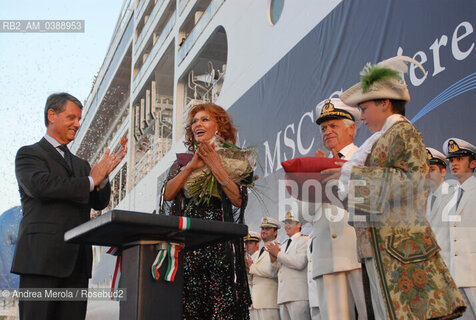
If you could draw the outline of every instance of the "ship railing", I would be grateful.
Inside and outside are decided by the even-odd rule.
[[[178,12],[179,16],[182,14],[187,5],[190,1],[191,0],[179,0],[178,3]]]
[[[226,0],[213,0],[208,7],[204,12],[197,23],[179,49],[177,54],[178,60],[179,65],[188,54],[204,30]]]
[[[160,15],[157,14],[160,9],[164,4],[165,0],[158,0],[155,4],[153,9],[149,17],[150,17],[145,24],[134,45],[135,51],[134,56],[134,60],[137,60],[139,55],[144,49],[147,43],[144,39],[149,39],[154,29],[153,26],[155,26],[160,18]]]
[[[141,0],[135,10],[135,21],[138,21],[143,18],[142,17],[150,1],[151,0]],[[154,1],[156,0],[152,0]]]
[[[133,82],[134,82],[133,88],[137,88],[137,85],[141,80],[144,74],[148,73],[150,65],[160,49],[162,48],[167,38],[171,32],[175,24],[176,20],[176,16],[175,11],[170,18],[167,24],[157,40],[154,44],[153,48],[135,78]]]
[[[161,138],[157,138],[148,146],[143,146],[148,149],[141,159],[134,166],[132,175],[130,182],[128,189],[130,190],[136,186],[158,163],[166,154],[170,150],[172,142],[171,137],[163,137]]]

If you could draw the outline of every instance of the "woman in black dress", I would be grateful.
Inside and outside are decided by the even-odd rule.
[[[170,170],[162,192],[163,199],[169,201],[170,214],[205,219],[243,223],[243,216],[247,201],[247,191],[245,187],[233,182],[223,167],[219,156],[214,147],[213,141],[216,136],[228,142],[235,143],[236,137],[236,131],[229,116],[225,110],[214,104],[201,104],[192,108],[188,115],[185,140],[185,144],[192,154],[179,154]],[[244,262],[244,252],[243,239],[211,245],[192,251],[186,251],[184,255],[184,288],[183,297],[184,319],[249,319],[250,298]],[[207,201],[199,201],[192,197],[187,197],[183,187],[192,172],[205,166],[209,168],[218,183],[218,196],[213,196]]]

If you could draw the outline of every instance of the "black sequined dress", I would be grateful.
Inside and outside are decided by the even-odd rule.
[[[244,260],[244,250],[243,239],[210,245],[193,251],[185,251],[184,258],[183,319],[215,320],[224,319],[234,320],[249,319],[249,308],[251,301],[248,285]],[[208,204],[199,205],[190,199],[186,198],[182,189],[174,200],[166,203],[162,206],[163,213],[212,220],[227,221],[243,223],[243,215],[247,200],[247,191],[245,187],[239,187],[242,195],[242,208],[234,208],[221,189],[221,200],[213,197]],[[177,160],[172,166],[164,185],[163,192],[167,182],[179,173],[182,166]]]

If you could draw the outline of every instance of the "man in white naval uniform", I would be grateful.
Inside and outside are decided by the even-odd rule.
[[[277,268],[271,264],[269,254],[265,249],[265,245],[271,242],[275,241],[280,224],[277,220],[269,217],[263,217],[261,224],[261,235],[264,245],[259,251],[256,259],[246,259],[246,265],[250,276],[252,280],[251,293],[252,303],[252,307],[250,311],[251,320],[279,320],[279,308],[277,302],[277,293],[278,289],[277,274]]]
[[[313,262],[313,277],[317,283],[320,312],[322,319],[339,320],[356,319],[355,309],[357,309],[359,319],[367,319],[365,300],[362,278],[361,265],[358,260],[356,236],[355,229],[348,224],[348,211],[328,203],[322,203],[317,209],[313,225],[313,233],[314,237],[312,258]],[[358,148],[353,142],[356,133],[361,124],[359,110],[346,105],[338,98],[324,100],[316,106],[318,115],[316,122],[320,129],[323,145],[330,152],[329,157],[339,158],[349,160]],[[315,154],[319,156],[325,156],[324,151],[320,150]]]
[[[307,256],[306,254],[309,238],[300,233],[301,228],[301,224],[294,214],[289,210],[285,216],[285,229],[289,238],[280,246],[276,243],[268,243],[266,247],[270,255],[271,261],[278,269],[278,303],[280,311],[280,316],[282,320],[306,320],[310,319],[310,313],[308,296],[307,275]]]
[[[475,211],[476,205],[476,178],[473,173],[476,167],[476,147],[468,142],[457,138],[449,138],[443,145],[444,152],[450,163],[451,174],[458,179],[458,185],[455,193],[456,197],[456,218],[460,218],[459,221],[450,222],[450,254],[451,260],[454,270],[454,279],[456,284],[461,291],[467,303],[467,310],[463,315],[462,319],[476,319],[476,215]]]
[[[450,252],[450,219],[455,213],[456,200],[455,195],[455,186],[445,181],[447,170],[448,161],[445,155],[439,151],[433,148],[426,148],[428,153],[429,170],[428,177],[430,184],[430,192],[427,200],[426,211],[426,216],[434,233],[438,244],[441,249],[440,253],[451,274],[454,278],[454,271],[451,265]]]

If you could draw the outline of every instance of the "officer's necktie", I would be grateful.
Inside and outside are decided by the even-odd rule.
[[[436,196],[434,195],[432,195],[431,199],[431,203],[430,210],[432,210],[436,199]]]
[[[290,239],[292,238],[289,238],[285,249],[285,252],[287,252],[287,250],[289,247],[292,240]]]
[[[338,152],[338,157],[340,158],[344,158],[344,155],[342,153]]]
[[[462,198],[464,191],[464,189],[460,188],[459,189],[459,193],[456,206],[456,209],[458,209],[458,207]]]
[[[72,156],[70,151],[66,145],[61,145],[57,147],[64,152],[64,158],[70,169],[72,169]]]
[[[260,250],[260,252],[258,258],[260,257],[263,252],[265,247],[262,247]]]

